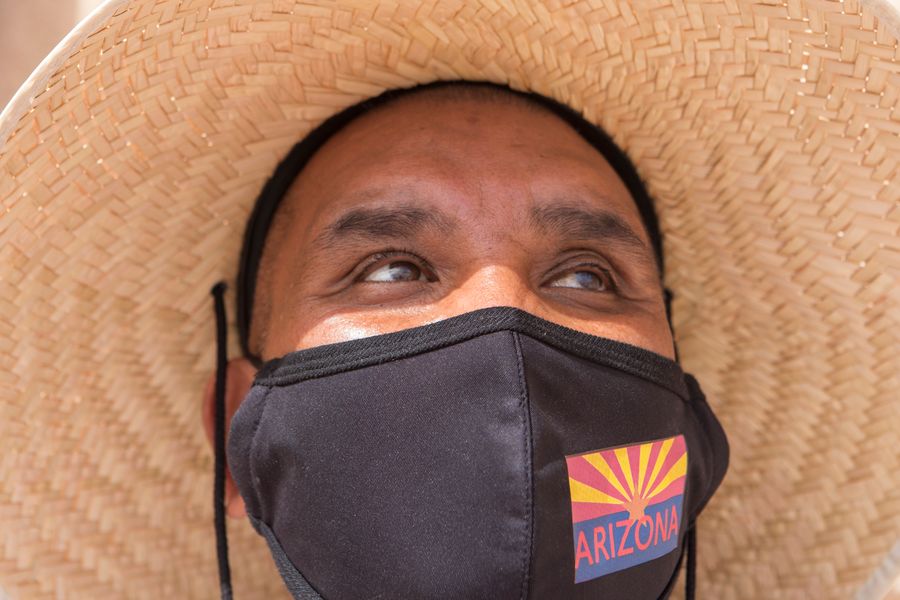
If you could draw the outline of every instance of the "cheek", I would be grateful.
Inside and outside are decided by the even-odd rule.
[[[674,360],[674,351],[671,333],[665,319],[661,320],[647,317],[634,317],[615,321],[603,322],[594,322],[578,328],[582,331],[595,335],[610,338],[649,350],[668,358]]]
[[[389,324],[382,319],[365,318],[363,315],[331,315],[305,327],[297,339],[294,349],[304,349],[324,344],[337,343],[377,335],[391,331]]]
[[[388,333],[429,323],[441,317],[431,318],[421,310],[399,310],[380,311],[369,308],[363,311],[350,309],[334,312],[315,314],[315,309],[308,310],[302,315],[293,315],[284,321],[278,329],[270,332],[265,355],[271,357],[282,356],[292,351],[306,349],[322,345],[336,343]]]
[[[626,313],[619,315],[612,321],[599,324],[609,333],[595,333],[601,335],[622,341],[654,352],[675,361],[673,336],[666,317],[665,306],[661,291],[657,298],[632,305],[631,310]]]
[[[398,331],[435,322],[482,306],[465,307],[445,306],[440,302],[433,305],[380,310],[369,307],[363,310],[344,309],[316,315],[314,309],[290,316],[290,320],[270,332],[265,357],[278,357],[292,351]],[[554,310],[539,301],[519,308],[552,322],[593,335],[609,338],[646,349],[674,360],[672,337],[663,312],[640,311],[629,315],[617,315],[606,318],[579,318],[571,313]],[[487,303],[483,306],[497,305],[509,303]]]
[[[377,335],[384,332],[382,322],[374,322],[370,319],[362,319],[351,316],[335,315],[317,320],[313,319],[309,321],[302,318],[294,318],[282,324],[278,331],[270,333],[267,356],[281,356],[289,352],[327,344],[336,343]]]

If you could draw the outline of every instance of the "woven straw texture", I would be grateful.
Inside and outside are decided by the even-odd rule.
[[[214,364],[214,324],[209,287],[222,277],[233,284],[245,219],[263,182],[289,147],[330,114],[385,89],[438,79],[488,79],[539,92],[566,102],[606,128],[632,157],[660,207],[678,343],[687,369],[697,374],[730,437],[733,460],[724,484],[699,520],[698,598],[882,598],[900,569],[900,286],[900,57],[895,6],[823,0],[756,1],[472,0],[297,2],[290,0],[113,0],[87,19],[39,69],[3,115],[0,130],[0,589],[13,598],[215,598],[218,593],[212,509],[212,458],[199,421],[201,390]],[[244,521],[228,520],[237,599],[287,597],[264,543]],[[236,330],[231,327],[230,355],[237,356]]]

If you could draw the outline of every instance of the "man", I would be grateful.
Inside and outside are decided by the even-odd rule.
[[[309,157],[277,205],[256,272],[246,357],[231,359],[226,373],[213,374],[205,387],[203,421],[210,444],[214,443],[217,377],[227,381],[223,399],[226,427],[251,391],[261,363],[275,365],[304,350],[366,337],[411,330],[494,307],[509,307],[602,340],[611,339],[646,350],[674,366],[675,354],[662,283],[659,235],[654,217],[644,224],[648,201],[629,163],[604,134],[561,105],[491,84],[455,81],[388,93],[330,130]],[[632,571],[641,584],[620,579],[606,588],[582,586],[563,595],[609,593],[655,597],[669,594],[680,558],[675,549],[682,517],[686,467],[667,478],[651,443],[643,445],[640,473],[625,465],[613,480],[612,514],[631,516],[600,519],[597,512],[574,533],[576,584],[664,558],[652,571]],[[378,535],[379,552],[392,556],[387,581],[373,574],[372,560],[335,553],[358,573],[354,576],[327,574],[326,560],[309,540],[282,562],[293,564],[285,579],[297,597],[359,597],[375,592],[392,596],[433,596],[437,580],[419,582],[402,559],[410,540],[386,541],[394,533],[385,525]],[[282,557],[284,538],[313,536],[305,523],[292,532],[268,530],[266,509],[257,505],[258,470],[241,494],[231,472],[224,483],[227,514],[239,518],[246,515],[245,497],[254,502],[253,524]],[[390,446],[394,425],[379,434],[377,423],[335,430],[337,438],[373,436],[392,462],[403,452],[420,456],[424,450]],[[328,519],[342,524],[320,535],[326,540],[344,534],[359,548],[368,542],[350,533],[357,528],[346,512],[381,511],[366,499],[336,510]],[[598,419],[592,427],[627,430],[629,421],[645,421],[647,408],[629,383],[629,406],[612,414],[615,424]],[[292,477],[288,462],[327,452],[328,439],[317,446],[295,447],[288,457],[263,459],[280,465],[272,483]],[[723,435],[717,432],[705,459],[717,465],[705,475],[714,490],[724,473],[728,453]],[[482,580],[468,568],[472,580],[453,593],[459,597],[504,592],[504,582]],[[572,509],[590,508],[605,484],[572,482]],[[606,391],[579,386],[576,400],[599,418]],[[545,512],[563,512],[535,491],[530,528],[544,528]],[[489,548],[499,543],[486,525],[459,543]],[[399,409],[401,419],[418,410],[401,394],[393,393],[381,412]],[[532,398],[527,412],[533,428],[542,428],[540,400]],[[309,462],[303,463],[302,485],[322,493]],[[453,563],[454,541],[442,536],[436,551],[448,554],[438,562]],[[256,451],[231,442],[232,459],[240,464]],[[525,558],[526,572],[545,580],[539,558]],[[653,491],[678,501],[652,512]],[[408,481],[416,491],[440,476],[433,472]],[[301,497],[293,495],[293,514],[313,511]],[[566,546],[552,550],[553,561],[571,562]],[[478,478],[462,475],[453,484],[478,487]],[[473,376],[472,367],[450,368],[455,378]],[[453,427],[462,427],[468,417],[441,416]],[[540,446],[540,434],[526,430],[526,444]],[[408,494],[396,489],[386,495],[393,502]],[[310,419],[296,413],[279,417],[283,425],[293,418]],[[254,420],[252,439],[259,435],[261,414]],[[487,522],[491,515],[458,516]],[[408,435],[422,435],[428,428],[416,426]],[[280,445],[303,435],[297,428]],[[348,479],[368,480],[368,474],[352,473]],[[556,393],[552,404],[563,405],[563,394]],[[537,394],[533,380],[523,395]],[[604,152],[623,170],[620,177]],[[569,463],[570,477],[576,477],[577,465]],[[311,401],[298,391],[297,404]],[[365,410],[349,401],[355,414]],[[259,203],[271,202],[266,190]],[[493,359],[481,357],[485,369]],[[666,454],[666,443],[654,449]],[[458,469],[458,460],[444,466]]]
[[[577,330],[630,343],[674,359],[673,343],[667,320],[661,279],[648,236],[628,189],[603,156],[555,114],[511,93],[483,87],[437,87],[404,97],[358,117],[328,141],[304,168],[292,186],[269,236],[260,269],[250,347],[264,361],[299,349],[400,330],[489,306],[515,306]],[[235,398],[245,395],[255,370],[247,358],[235,358],[229,367],[234,370]],[[204,422],[211,437],[214,373],[206,386]],[[242,514],[240,497],[229,487],[229,512],[235,516]]]

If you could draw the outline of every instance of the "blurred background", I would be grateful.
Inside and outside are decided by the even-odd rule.
[[[5,106],[19,87],[42,60],[80,20],[100,4],[100,0],[0,0],[0,109]]]

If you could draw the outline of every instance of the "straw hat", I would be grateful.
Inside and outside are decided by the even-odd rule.
[[[211,284],[235,278],[244,225],[256,196],[281,157],[310,129],[338,110],[383,90],[439,79],[482,79],[535,91],[567,103],[609,131],[635,162],[657,203],[665,240],[668,285],[675,291],[674,322],[683,364],[700,379],[731,440],[731,466],[723,485],[699,520],[698,593],[699,598],[883,598],[900,571],[900,235],[900,7],[892,0],[707,1],[423,0],[110,0],[77,26],[29,78],[0,118],[0,598],[212,598],[218,593],[212,508],[212,455],[200,426],[200,391],[215,363]],[[264,542],[246,522],[228,522],[236,598],[287,597]],[[231,334],[230,355],[238,355],[237,335]]]

